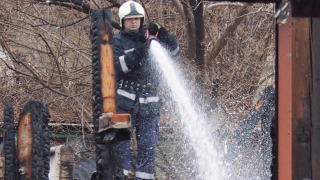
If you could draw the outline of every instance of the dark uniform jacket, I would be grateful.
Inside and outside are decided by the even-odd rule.
[[[118,85],[116,101],[117,101],[117,106],[127,110],[134,114],[139,114],[143,116],[158,115],[160,110],[160,100],[157,94],[157,88],[160,82],[160,75],[159,69],[154,62],[150,59],[148,50],[149,48],[148,43],[145,37],[145,31],[141,28],[138,33],[128,33],[121,29],[120,33],[114,37],[115,42],[114,49],[114,60],[117,77],[117,83]],[[180,49],[174,36],[165,31],[164,36],[166,37],[159,38],[159,42],[169,50],[174,58],[180,54]]]

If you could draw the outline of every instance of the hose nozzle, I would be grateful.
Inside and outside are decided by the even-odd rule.
[[[153,40],[158,40],[157,37],[158,33],[157,31],[156,35],[151,35],[150,36],[149,31],[147,28],[147,36],[149,46],[151,42]]]

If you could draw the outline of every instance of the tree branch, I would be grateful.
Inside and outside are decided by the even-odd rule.
[[[42,0],[36,0],[36,1],[50,5],[50,4],[60,6],[65,7],[79,11],[89,15],[91,10],[92,10],[89,4],[85,3],[84,4],[82,0],[48,0],[50,1]],[[113,3],[112,5],[107,7],[103,8],[104,9],[115,7],[119,8],[122,5],[116,0],[107,0],[111,3]],[[119,29],[120,29],[120,26],[118,22],[112,21],[111,24],[114,28]]]
[[[219,53],[221,50],[226,44],[229,37],[234,33],[237,28],[245,18],[245,16],[244,15],[248,13],[248,7],[252,5],[246,4],[242,7],[242,8],[234,22],[230,25],[227,28],[215,45],[213,50],[210,52],[208,54],[206,62],[207,63],[209,63],[209,60],[213,61]],[[207,68],[207,64],[205,65]]]
[[[35,51],[39,53],[46,54],[50,54],[50,52],[43,51],[38,49],[33,48],[23,44],[19,43],[15,41],[12,41],[11,39],[7,41],[13,43],[17,46],[15,47],[22,47],[30,50]]]
[[[61,85],[62,87],[63,85],[63,79],[61,75],[62,75],[60,67],[60,65],[57,58],[54,54],[52,49],[49,44],[45,39],[39,32],[38,35],[46,45],[47,49],[48,48],[50,52],[50,54],[53,58],[55,62],[59,73],[59,77]]]
[[[84,20],[89,18],[90,16],[89,15],[85,17],[69,24],[64,25],[60,26],[61,25],[54,24],[47,22],[46,23],[46,24],[38,25],[34,25],[31,27],[36,27],[44,25],[49,25],[54,26],[60,28],[65,28],[71,26],[80,22]],[[42,20],[44,21],[45,20],[41,19]]]
[[[82,106],[78,99],[75,99],[76,103],[76,107],[78,111],[82,112],[82,110],[86,119],[92,120],[93,117],[91,113],[89,113],[86,109],[82,108]],[[92,128],[90,128],[90,131],[93,132]],[[88,121],[86,121],[87,127],[88,125]]]
[[[89,14],[91,9],[90,4],[86,3],[85,3],[81,0],[35,0],[37,1],[45,3],[49,5],[51,4],[66,7],[77,10],[84,13]]]
[[[186,23],[187,21],[186,14],[185,16],[183,5],[178,1],[180,0],[173,0],[173,2],[175,5],[175,6],[177,9],[182,20]]]
[[[89,14],[91,10],[90,7],[91,6],[86,4],[80,5],[75,4],[73,3],[69,3],[72,2],[72,0],[68,1],[68,3],[64,2],[64,0],[49,0],[51,1],[47,1],[49,2],[45,4],[52,5],[50,4],[55,5],[56,5],[72,9],[82,12],[86,14]],[[45,3],[44,1],[40,0],[35,0],[37,1]]]
[[[67,97],[69,97],[69,95],[61,92],[52,88],[43,81],[42,78],[41,78],[27,65],[23,62],[16,59],[11,52],[7,47],[1,40],[0,42],[3,48],[8,54],[11,59],[18,63],[23,65],[33,76],[30,76],[35,79],[44,87],[60,95]],[[14,71],[16,70],[10,66],[2,59],[1,59],[6,65],[8,68]]]
[[[149,21],[149,16],[146,8],[143,2],[143,0],[140,0],[141,3],[146,13],[148,21]],[[145,20],[145,22],[146,22],[146,21]]]
[[[114,21],[112,21],[111,24],[114,28],[120,30],[121,28],[119,24],[120,23],[118,23]]]
[[[241,3],[235,3],[225,2],[222,2],[218,3],[210,4],[209,7],[208,5],[206,9],[208,10],[209,9],[220,6],[238,6],[242,7],[245,5]]]
[[[193,15],[190,9],[187,4],[183,3],[185,4],[182,5],[179,0],[173,0],[174,3],[176,8],[177,8],[181,18],[184,23],[183,23],[185,26],[187,36],[186,39],[188,40],[187,47],[186,55],[188,59],[192,59],[196,56],[194,56],[196,53],[194,46],[196,43],[196,36],[194,19]]]
[[[109,0],[107,1],[113,4],[112,7],[116,7],[119,8],[121,5],[122,4],[117,1],[119,0]]]

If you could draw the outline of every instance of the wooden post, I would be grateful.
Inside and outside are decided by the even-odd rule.
[[[93,119],[96,147],[97,161],[96,172],[92,174],[92,180],[119,179],[124,179],[123,168],[123,159],[121,151],[118,148],[116,142],[124,140],[130,140],[130,136],[131,118],[129,114],[116,114],[116,78],[113,61],[113,33],[111,23],[111,12],[109,8],[104,10],[93,10],[91,15],[91,28],[92,50],[93,85]]]

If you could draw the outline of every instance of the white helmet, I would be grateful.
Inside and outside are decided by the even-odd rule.
[[[142,26],[144,18],[145,18],[145,12],[142,6],[138,3],[130,0],[130,1],[127,2],[122,4],[119,9],[119,13],[118,11],[120,22],[120,27],[122,27],[122,23],[123,23],[122,19],[135,18],[143,18],[141,22],[141,26]]]

